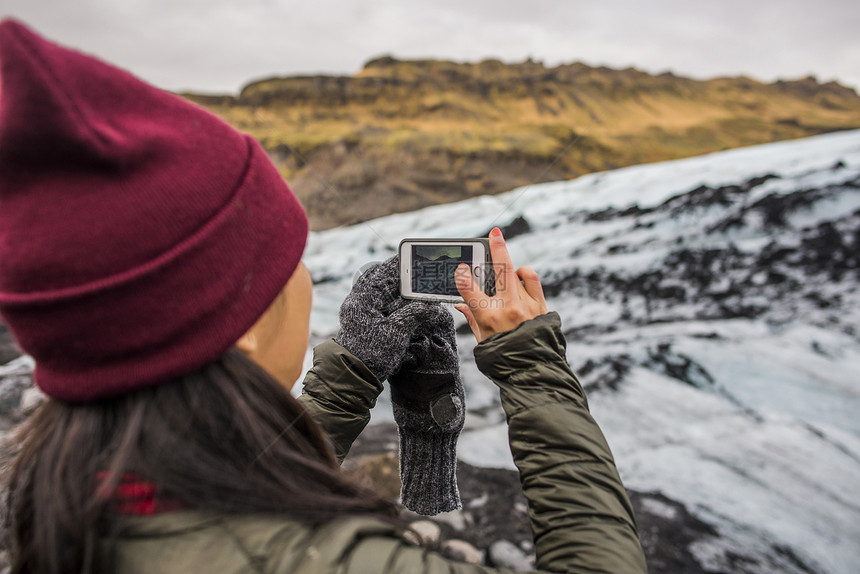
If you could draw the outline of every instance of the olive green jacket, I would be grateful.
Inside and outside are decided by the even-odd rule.
[[[631,507],[603,435],[589,413],[583,390],[565,359],[565,343],[556,312],[525,322],[514,330],[489,337],[475,348],[476,365],[500,387],[502,404],[508,419],[511,448],[529,505],[539,571],[626,574],[647,572]],[[258,516],[220,517],[194,511],[182,511],[147,517],[128,517],[116,547],[117,572],[122,574],[191,573],[264,573],[268,574],[447,573],[474,574],[504,571],[453,561],[410,543],[393,527],[372,518],[347,518],[316,528],[285,519]],[[357,358],[331,340],[315,347],[314,366],[305,379],[305,391],[300,400],[327,432],[340,459],[370,419],[368,414],[383,386]]]

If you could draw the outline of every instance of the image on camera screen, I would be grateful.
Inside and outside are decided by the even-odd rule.
[[[455,282],[454,273],[457,267],[464,262],[471,266],[473,258],[473,246],[455,245],[412,245],[412,292],[439,295],[459,295]]]

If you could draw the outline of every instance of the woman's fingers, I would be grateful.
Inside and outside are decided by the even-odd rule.
[[[360,284],[363,298],[372,301],[381,301],[387,304],[394,302],[399,296],[399,261],[396,255],[385,261],[362,267],[353,282],[353,289]]]
[[[492,297],[487,296],[473,278],[468,265],[462,264],[457,268],[455,276],[458,289],[465,302],[455,306],[466,318],[478,342],[491,335],[513,329],[526,320],[531,319],[547,312],[545,297],[537,273],[527,265],[515,270],[499,228],[494,228],[489,237],[490,247],[496,275],[496,294]]]
[[[486,302],[490,299],[481,289],[472,276],[470,267],[464,263],[459,265],[455,272],[455,279],[458,290],[465,303],[455,304],[455,309],[461,312],[465,317],[477,341],[481,343],[482,339],[481,330],[472,309],[478,309],[487,307]]]
[[[460,295],[469,308],[477,308],[483,300],[488,298],[486,294],[482,291],[472,276],[470,266],[465,263],[461,263],[457,268],[455,272],[455,282]]]
[[[496,296],[504,298],[510,293],[516,293],[515,288],[515,283],[517,279],[512,261],[506,247],[504,239],[501,231],[498,227],[494,227],[489,236],[490,249],[496,280]]]
[[[523,266],[518,269],[516,273],[518,278],[521,280],[526,293],[539,305],[542,313],[547,313],[546,301],[538,274],[530,266]]]
[[[389,316],[388,321],[395,321],[404,326],[406,330],[413,332],[420,328],[423,325],[432,325],[438,328],[446,323],[450,323],[453,320],[450,313],[437,303],[433,303],[425,301],[416,301],[408,300],[406,304],[396,310]]]

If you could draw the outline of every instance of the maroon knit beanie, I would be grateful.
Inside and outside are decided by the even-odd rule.
[[[67,402],[86,402],[156,385],[215,360],[252,326],[281,291],[299,262],[309,230],[305,213],[259,144],[204,110],[98,60],[44,40],[17,22],[0,21],[0,314],[22,349],[36,360],[35,383],[48,395]]]

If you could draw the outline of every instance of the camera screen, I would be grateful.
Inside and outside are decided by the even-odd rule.
[[[459,295],[454,278],[454,273],[457,267],[464,262],[472,266],[473,256],[473,246],[450,244],[439,244],[437,245],[412,245],[412,292],[440,295]]]

